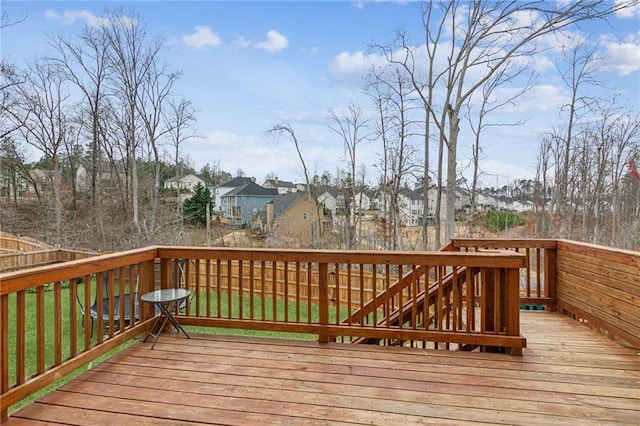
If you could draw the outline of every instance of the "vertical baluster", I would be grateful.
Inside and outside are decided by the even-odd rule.
[[[467,268],[466,273],[466,332],[469,333],[475,330],[475,286],[476,274],[474,274],[471,268]]]
[[[91,300],[92,287],[91,282],[91,275],[85,275],[83,283],[84,295],[84,304],[83,302],[84,310],[84,351],[86,351],[90,348],[91,344],[92,335],[94,326],[94,321],[92,317],[90,312],[92,303]]]
[[[122,267],[118,269],[119,273],[118,282],[118,307],[117,305],[118,319],[119,319],[118,324],[120,332],[123,332],[126,324],[125,318],[126,314],[125,309],[125,303],[126,293],[125,284],[126,286],[125,277],[125,268]],[[131,291],[129,289],[129,294]]]
[[[334,266],[334,277],[335,311],[335,323],[337,326],[340,322],[340,308],[341,304],[340,285],[340,266],[337,262]]]
[[[244,275],[243,273],[244,267],[243,260],[240,259],[237,261],[238,265],[238,305],[239,309],[238,318],[243,320],[244,316],[244,302],[243,298],[244,294],[243,285],[243,279]]]
[[[364,272],[362,266],[363,265],[360,265],[359,272],[359,276],[360,298],[360,304],[359,309],[362,313],[365,304],[364,299]],[[360,320],[360,325],[362,328],[365,324],[365,317],[361,315]]]
[[[328,268],[328,263],[318,263],[319,285],[319,321],[321,326],[327,326],[329,322],[329,301]],[[318,339],[319,343],[328,343],[330,336],[325,333],[320,333]]]
[[[265,305],[266,276],[266,263],[263,259],[263,261],[261,261],[261,278],[260,282],[261,290],[260,289],[261,295],[261,317],[262,321],[265,321],[265,315],[266,317],[265,310]]]
[[[301,311],[300,313],[301,297],[301,288],[300,277],[301,279],[300,272],[300,263],[296,261],[295,266],[295,272],[296,294],[295,298],[296,312],[296,323],[300,323],[301,317],[300,319]]]
[[[58,281],[54,283],[54,302],[53,306],[54,334],[54,365],[57,366],[62,363],[62,335],[63,337],[62,328],[62,283]]]
[[[307,270],[307,276],[306,280],[307,286],[307,321],[310,325],[312,322],[312,309],[313,301],[312,297],[313,297],[312,291],[313,287],[312,282],[313,284],[313,268],[311,262],[307,262],[306,266]]]
[[[540,248],[536,248],[536,291],[537,297],[541,297],[541,250]]]
[[[232,281],[232,260],[228,259],[227,262],[227,266],[226,270],[227,274],[227,318],[230,319],[232,318],[233,310],[233,301],[232,294],[233,296]]]
[[[255,262],[251,259],[249,262],[249,292],[250,314],[250,319],[255,321],[255,281],[254,283],[255,278],[254,276]]]
[[[206,279],[205,277],[206,293],[206,317],[209,318],[211,317],[211,282],[212,278],[211,263],[211,259],[206,259],[205,266],[205,273]]]
[[[70,337],[69,342],[69,348],[70,358],[75,358],[77,355],[77,307],[76,301],[77,299],[77,279],[73,277],[70,281],[69,294],[70,292],[69,301],[69,334]]]
[[[289,270],[288,268],[289,262],[285,261],[283,264],[283,268],[284,290],[284,321],[288,323],[289,317]]]
[[[216,305],[217,310],[216,315],[217,318],[222,318],[222,308],[221,285],[222,278],[221,271],[221,259],[216,259]]]
[[[197,317],[201,316],[201,309],[200,311],[201,303],[201,259],[196,259],[195,262],[195,314]],[[184,312],[189,315],[191,311],[191,307],[189,305],[191,298],[190,296],[187,301],[187,307]]]
[[[21,384],[25,382],[26,377],[25,373],[26,369],[26,295],[25,290],[17,292],[16,302],[17,314],[16,318],[17,322],[16,327],[16,383]]]
[[[278,321],[277,314],[277,265],[276,261],[271,261],[272,269],[272,307],[272,321]]]
[[[372,300],[376,300],[377,296],[377,273],[376,264],[372,264]],[[378,324],[378,308],[376,307],[373,311],[373,327],[376,328]],[[361,263],[360,267],[363,269],[363,265]]]
[[[352,295],[352,276],[351,263],[347,263],[346,275],[347,297],[347,311],[348,325],[351,326],[352,324],[352,302],[353,304]]]
[[[99,272],[101,273],[96,274],[96,296],[95,296],[97,303],[97,317],[96,326],[97,340],[98,344],[102,343],[104,335],[103,310],[103,305],[102,301],[104,297],[103,290],[103,272]],[[92,314],[90,311],[91,301],[89,304],[85,305],[85,309],[88,315]]]
[[[36,294],[37,304],[36,326],[37,334],[37,343],[36,347],[37,353],[37,374],[39,375],[44,374],[45,370],[45,314],[44,291],[44,286],[37,286]]]
[[[502,313],[505,308],[506,300],[504,297],[506,290],[507,289],[501,286],[501,277],[505,278],[507,277],[503,275],[505,271],[500,269],[495,268],[493,274],[493,308],[494,312],[493,331],[496,335],[500,333],[502,325]]]

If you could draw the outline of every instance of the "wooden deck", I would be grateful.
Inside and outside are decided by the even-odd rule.
[[[434,351],[402,348],[274,340],[211,335],[193,335],[191,340],[172,334],[162,334],[154,350],[149,350],[150,343],[138,343],[10,417],[8,426],[51,423],[80,425],[153,424],[284,424],[288,425],[345,424],[407,425],[412,424],[598,424],[617,423],[638,424],[640,420],[640,356],[575,322],[553,313],[523,311],[521,315],[522,333],[528,340],[522,357],[495,354]]]

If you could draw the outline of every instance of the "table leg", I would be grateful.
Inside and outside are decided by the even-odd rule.
[[[190,339],[190,337],[175,318],[172,313],[170,309],[166,306],[164,305],[160,305],[160,308],[162,312],[166,317],[174,326],[177,330],[181,331],[186,337]]]
[[[151,349],[154,348],[159,336],[164,327],[169,320],[179,332],[180,330],[186,337],[190,339],[190,337],[175,318],[171,312],[169,305],[171,304],[157,303],[157,305],[160,309],[161,312],[156,319],[149,331],[143,342],[146,342],[149,336],[153,336],[154,340]],[[158,329],[155,333],[154,330],[160,321],[162,318],[162,323]]]

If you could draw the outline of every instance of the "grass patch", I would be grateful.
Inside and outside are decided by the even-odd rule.
[[[524,225],[526,221],[523,217],[515,213],[502,211],[489,211],[483,224],[483,225],[487,230],[499,232],[508,228]]]

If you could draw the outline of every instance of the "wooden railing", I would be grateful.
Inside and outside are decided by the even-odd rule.
[[[137,306],[140,293],[155,288],[154,269],[157,249],[152,248],[90,258],[7,273],[0,275],[0,420],[7,419],[7,408],[63,376],[141,333],[149,327],[150,321],[143,320],[153,316],[153,308]],[[126,314],[127,306],[132,314]]]
[[[180,321],[187,325],[256,329],[270,331],[317,334],[321,342],[332,340],[350,341],[359,337],[382,339],[389,342],[428,347],[453,345],[476,345],[490,348],[505,348],[512,354],[519,354],[526,341],[519,333],[518,269],[524,265],[524,256],[513,252],[494,251],[469,253],[443,252],[286,251],[265,249],[210,249],[162,247],[158,251],[165,282],[182,271],[185,281],[194,294],[189,307],[189,313]],[[462,266],[479,271],[466,274],[451,291],[444,290],[446,270],[456,270]],[[395,324],[385,320],[394,310],[412,300],[416,303],[410,316]],[[439,289],[429,303],[418,307],[416,295],[434,286]],[[365,281],[374,283],[373,293],[365,294]],[[365,274],[374,276],[372,281],[364,279]],[[354,312],[361,312],[356,320]]]
[[[180,315],[183,325],[253,329],[270,331],[315,334],[321,343],[333,340],[350,341],[358,337],[375,338],[396,343],[455,345],[478,345],[488,348],[506,348],[513,354],[519,354],[526,341],[519,333],[518,269],[524,265],[524,255],[496,251],[470,253],[295,251],[260,249],[214,249],[171,247],[152,247],[143,249],[0,274],[0,414],[6,418],[8,407],[93,359],[147,330],[154,314],[152,307],[139,305],[139,295],[153,289],[187,285],[194,295]],[[381,320],[399,306],[405,306],[422,291],[442,287],[426,308],[410,310],[411,314],[395,325]],[[478,271],[456,282],[454,291],[443,291],[447,271],[462,267]],[[381,302],[357,320],[347,320],[373,301]],[[387,291],[397,281],[403,284],[392,297]],[[365,280],[374,287],[367,293],[363,285],[365,273],[374,278]]]

